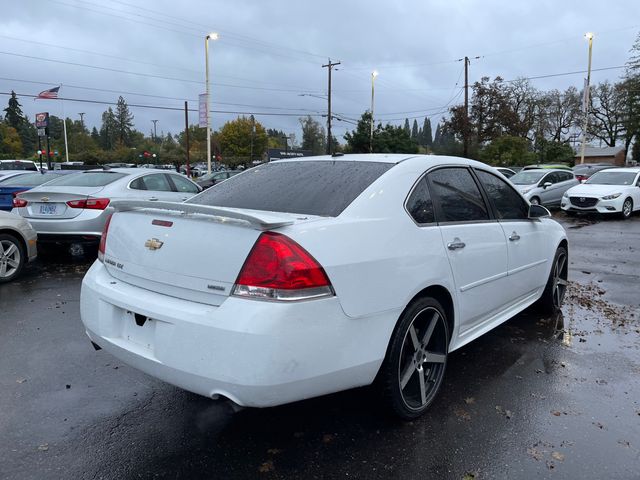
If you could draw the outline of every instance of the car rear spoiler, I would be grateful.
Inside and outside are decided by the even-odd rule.
[[[139,200],[114,200],[108,205],[116,211],[125,212],[123,211],[146,210],[178,212],[185,215],[192,215],[203,216],[215,221],[224,222],[231,220],[235,220],[239,224],[263,231],[281,227],[295,223],[290,217],[269,213],[255,212],[249,213],[236,209],[195,204],[174,202]]]

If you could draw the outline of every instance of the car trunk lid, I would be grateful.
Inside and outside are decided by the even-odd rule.
[[[94,197],[105,188],[101,186],[97,187],[60,187],[51,186],[41,189],[32,189],[17,196],[29,202],[27,206],[20,209],[21,216],[28,218],[41,219],[45,218],[50,219],[68,219],[76,217],[82,212],[83,208],[72,208],[66,202],[77,200],[85,200],[90,197]]]

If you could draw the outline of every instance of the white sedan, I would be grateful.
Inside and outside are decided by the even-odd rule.
[[[584,183],[569,189],[562,197],[561,208],[570,215],[579,212],[592,212],[618,214],[627,219],[636,211],[640,209],[640,167],[632,168],[618,168],[602,170],[595,173]]]
[[[531,205],[495,170],[481,163],[454,157],[393,155],[350,155],[314,157],[274,162],[254,167],[184,202],[113,201],[114,213],[104,230],[97,260],[83,279],[81,298],[81,317],[91,342],[129,364],[168,383],[211,398],[226,398],[242,406],[267,407],[378,382],[389,407],[402,418],[415,418],[428,409],[442,383],[448,355],[538,301],[548,310],[559,309],[567,287],[568,245],[564,229],[540,205]]]

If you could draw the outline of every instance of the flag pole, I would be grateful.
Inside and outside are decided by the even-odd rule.
[[[64,107],[64,99],[61,99],[62,104],[63,126],[64,135],[65,149],[65,162],[69,162],[68,144],[67,137],[66,119]],[[60,87],[62,87],[62,84],[60,84]]]

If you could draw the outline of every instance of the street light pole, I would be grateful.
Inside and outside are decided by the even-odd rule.
[[[370,134],[370,144],[369,149],[370,153],[373,153],[373,144],[374,122],[374,87],[375,79],[378,75],[378,71],[374,70],[371,75],[371,111]]]
[[[584,115],[582,137],[580,164],[584,164],[586,137],[588,125],[588,113],[590,97],[590,81],[592,58],[593,33],[589,32],[585,34],[585,37],[589,41],[588,64],[588,71],[583,100],[583,105]]]
[[[80,117],[81,125],[83,129],[85,127],[84,120],[84,115],[87,113],[83,112],[79,112],[78,114]]]
[[[208,173],[211,174],[211,143],[210,139],[211,135],[210,106],[210,94],[209,71],[209,55],[208,51],[209,49],[208,45],[209,39],[216,40],[218,39],[218,33],[212,32],[205,37],[205,67],[206,99],[207,119],[206,123],[207,125],[206,129],[207,153],[207,165]]]

